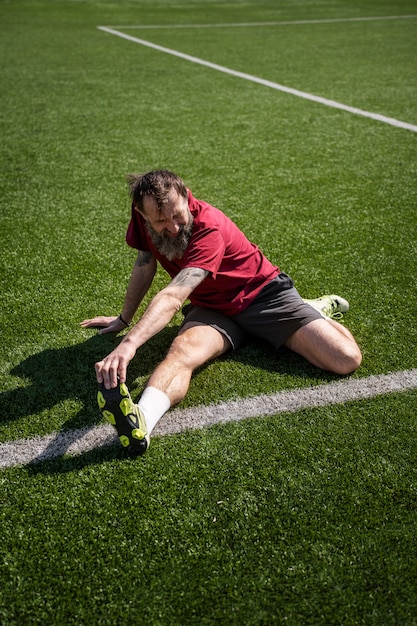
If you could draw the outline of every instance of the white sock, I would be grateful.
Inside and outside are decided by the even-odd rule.
[[[170,401],[168,396],[163,392],[153,387],[146,387],[138,403],[140,408],[144,414],[148,432],[150,434],[160,419],[170,407]]]

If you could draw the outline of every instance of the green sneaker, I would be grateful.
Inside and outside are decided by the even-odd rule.
[[[116,428],[122,446],[126,448],[130,455],[134,456],[141,455],[145,453],[150,444],[150,440],[147,430],[144,415],[137,405],[132,400],[126,384],[118,384],[117,388],[105,389],[103,382],[99,388],[97,399],[98,405],[104,418]]]
[[[349,304],[347,300],[337,295],[325,295],[319,298],[310,300],[304,298],[304,302],[308,303],[316,310],[320,312],[324,317],[336,320],[340,320],[349,309]]]

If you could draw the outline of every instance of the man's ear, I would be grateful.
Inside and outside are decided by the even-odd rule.
[[[137,212],[147,221],[148,221],[148,219],[144,211],[140,209],[136,206],[133,206],[133,209]]]

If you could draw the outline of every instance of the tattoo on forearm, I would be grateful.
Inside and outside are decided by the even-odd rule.
[[[209,271],[198,268],[184,268],[172,281],[172,285],[184,286],[188,286],[192,290],[200,284],[209,273]]]
[[[153,256],[151,252],[145,251],[140,251],[139,250],[137,259],[135,263],[136,266],[141,267],[145,266],[145,265],[149,264]]]

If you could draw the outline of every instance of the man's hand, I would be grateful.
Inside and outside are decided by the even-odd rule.
[[[99,334],[103,334],[113,332],[118,332],[126,328],[126,325],[121,321],[119,317],[113,317],[97,316],[97,317],[90,319],[85,320],[80,323],[80,326],[86,328],[100,328]]]
[[[106,357],[95,364],[96,377],[99,384],[100,383],[104,382],[106,389],[117,387],[118,382],[122,383],[126,383],[126,371],[128,365],[136,353],[136,350],[130,341],[122,341],[121,344]]]

